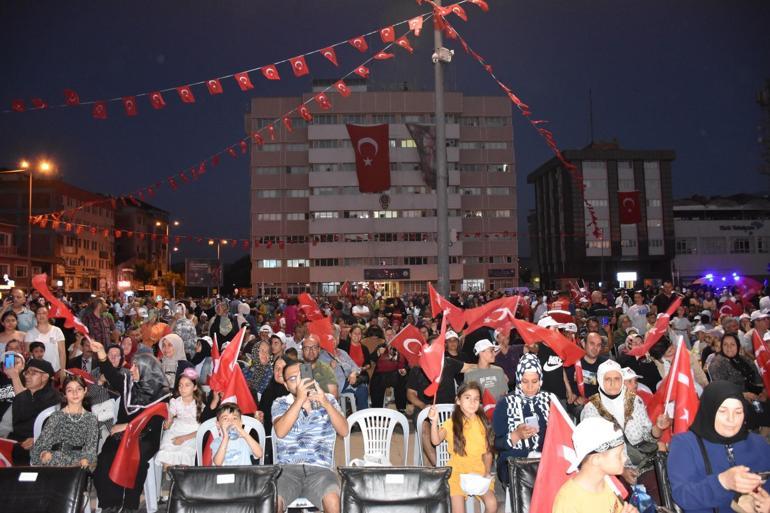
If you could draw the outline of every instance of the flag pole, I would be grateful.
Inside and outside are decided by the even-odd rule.
[[[436,182],[435,186],[437,215],[437,283],[439,293],[446,297],[450,290],[449,263],[449,231],[448,208],[448,184],[444,95],[444,66],[451,62],[452,52],[443,47],[442,32],[440,26],[434,25],[434,52],[432,58],[434,65],[434,92],[436,133],[435,154]],[[435,5],[440,8],[441,0],[436,0]]]
[[[443,310],[442,322],[441,335],[444,339],[444,345],[446,341],[446,330],[447,316],[450,310]],[[441,378],[443,373],[445,352],[445,347],[444,350],[444,354],[442,354],[441,366],[438,378],[438,382],[440,385]],[[434,394],[433,405],[435,406],[437,402],[438,386]]]
[[[680,334],[674,360],[669,370],[667,388],[666,398],[664,404],[664,414],[666,410],[672,393],[673,387],[673,381],[671,378],[672,372],[675,372],[678,367],[678,363],[684,343],[682,334],[681,336]]]

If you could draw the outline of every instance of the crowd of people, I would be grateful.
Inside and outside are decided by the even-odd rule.
[[[770,297],[742,298],[737,290],[700,287],[678,290],[667,280],[660,287],[637,290],[572,290],[520,295],[515,316],[561,334],[586,352],[575,365],[566,366],[560,354],[546,343],[527,344],[511,325],[464,332],[446,331],[443,368],[435,395],[425,395],[431,380],[390,343],[405,326],[414,325],[429,345],[441,335],[442,313],[432,311],[428,293],[389,298],[364,287],[353,297],[317,297],[320,312],[332,321],[334,348],[324,348],[296,298],[119,298],[93,297],[81,303],[57,294],[87,327],[88,335],[65,327],[36,290],[13,289],[1,307],[0,436],[14,440],[13,465],[81,466],[92,470],[100,508],[105,512],[138,510],[149,459],[164,465],[247,465],[259,460],[283,467],[278,479],[279,511],[300,496],[327,512],[339,511],[339,485],[333,468],[335,439],[349,434],[342,394],[351,398],[357,410],[393,405],[415,423],[420,411],[428,409],[427,420],[420,430],[425,462],[436,465],[436,446],[446,440],[452,472],[449,485],[453,512],[464,512],[466,495],[458,476],[469,473],[490,478],[489,489],[478,496],[488,512],[498,510],[495,487],[508,487],[508,457],[539,457],[543,451],[554,399],[578,423],[572,436],[578,459],[554,503],[554,512],[634,511],[632,504],[621,504],[606,484],[605,475],[619,475],[627,486],[642,483],[654,498],[658,493],[653,467],[655,453],[668,451],[669,480],[675,502],[686,512],[728,511],[737,494],[755,511],[770,513],[769,485],[763,479],[770,467],[770,403],[755,357],[755,339],[770,350]],[[255,416],[276,439],[264,447],[243,423],[241,408],[210,389],[209,380],[217,365],[212,355],[220,354],[241,330],[246,330],[238,360],[258,410]],[[689,430],[671,437],[672,411],[647,412],[650,398],[671,371],[678,341],[683,342],[701,404]],[[125,432],[159,403],[167,403],[167,417],[147,416],[138,439],[141,463],[131,486],[113,476]],[[210,444],[210,462],[197,461],[195,439],[201,423],[216,418],[217,432]],[[641,346],[678,296],[682,301],[659,340],[642,355],[628,354]],[[504,291],[449,295],[452,304],[468,310],[507,295]],[[35,439],[33,428],[36,417],[51,406],[59,406]],[[452,416],[440,424],[435,404],[455,404]],[[484,411],[485,394],[495,403],[492,419]]]

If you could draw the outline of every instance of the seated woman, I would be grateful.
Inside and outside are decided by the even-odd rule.
[[[670,428],[671,421],[665,414],[659,415],[654,426],[649,418],[642,399],[625,387],[620,365],[614,361],[608,359],[597,368],[597,377],[599,392],[590,397],[581,413],[581,420],[599,416],[618,424],[621,428],[627,441],[626,449],[630,462],[622,475],[629,484],[635,484],[637,477],[652,468],[652,457],[657,450],[657,440],[665,429]]]
[[[536,355],[528,353],[523,355],[519,361],[516,372],[516,387],[513,393],[502,397],[498,402],[494,411],[493,428],[495,435],[495,447],[498,452],[497,475],[502,483],[507,486],[509,479],[507,458],[512,457],[525,458],[532,452],[541,452],[545,438],[550,407],[550,395],[541,391],[543,376],[541,365]]]
[[[770,446],[764,438],[748,431],[746,423],[746,412],[749,407],[740,387],[725,381],[714,381],[705,388],[700,400],[700,407],[688,432],[677,434],[672,438],[668,460],[668,474],[674,500],[685,513],[710,513],[717,510],[723,512],[732,511],[731,503],[736,494],[751,494],[756,512],[770,512],[770,480],[764,482],[757,473],[770,470]]]
[[[723,336],[721,342],[721,351],[715,355],[709,367],[709,373],[713,381],[727,381],[733,383],[741,389],[745,399],[752,404],[752,408],[746,412],[749,427],[770,426],[770,406],[767,401],[767,392],[763,390],[762,382],[755,365],[740,354],[740,343],[736,335],[728,333]],[[759,407],[755,409],[754,405],[758,403]]]
[[[96,416],[88,410],[88,402],[86,398],[86,384],[82,377],[74,375],[68,375],[64,380],[62,387],[66,396],[62,402],[62,409],[55,411],[47,420],[39,437],[35,442],[31,452],[31,461],[33,466],[72,466],[89,467],[96,463],[97,446],[99,433]]]
[[[162,337],[159,342],[159,347],[162,353],[161,362],[163,372],[166,377],[168,388],[173,389],[176,385],[176,381],[184,369],[194,367],[186,358],[183,339],[180,336],[172,333]]]

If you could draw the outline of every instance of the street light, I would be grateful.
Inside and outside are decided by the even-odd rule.
[[[7,174],[28,173],[28,220],[27,224],[28,228],[27,233],[27,276],[31,284],[32,272],[31,257],[32,235],[32,194],[33,168],[30,162],[23,158],[19,163],[19,169],[0,171],[0,174]],[[44,174],[50,173],[53,169],[53,164],[45,159],[39,161],[36,170]]]

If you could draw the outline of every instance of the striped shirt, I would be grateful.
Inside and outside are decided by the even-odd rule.
[[[300,412],[296,421],[287,435],[283,438],[276,437],[276,453],[274,457],[277,464],[307,464],[328,467],[332,467],[334,456],[334,448],[337,434],[332,424],[328,413],[324,408],[312,409],[309,415],[303,408]],[[290,394],[275,400],[271,408],[273,423],[286,412],[296,399],[294,395]],[[330,394],[326,394],[328,401],[340,412],[340,408],[335,398]]]

